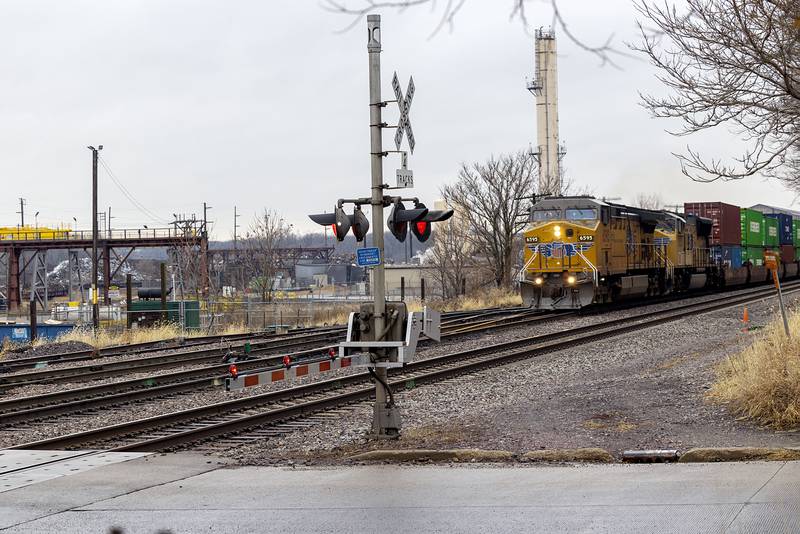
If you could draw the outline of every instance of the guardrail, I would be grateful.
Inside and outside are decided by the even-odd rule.
[[[98,232],[98,239],[118,239],[122,240],[133,239],[157,239],[172,238],[185,239],[196,238],[200,236],[200,231],[195,228],[150,228],[107,230]],[[40,231],[26,231],[4,232],[0,233],[0,242],[5,241],[60,241],[67,240],[71,241],[92,240],[93,234],[91,230],[68,230],[44,229]]]

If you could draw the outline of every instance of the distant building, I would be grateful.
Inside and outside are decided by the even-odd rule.
[[[785,214],[790,215],[794,218],[800,219],[800,211],[798,211],[761,204],[755,204],[749,208],[760,212],[764,214]]]
[[[385,276],[387,298],[394,300],[400,299],[401,293],[401,287],[404,287],[404,294],[406,298],[420,298],[424,279],[425,295],[427,299],[441,297],[441,289],[438,284],[436,274],[436,268],[432,266],[424,266],[416,264],[396,264],[392,265],[386,265],[384,270]],[[370,270],[370,284],[373,284],[372,272]]]

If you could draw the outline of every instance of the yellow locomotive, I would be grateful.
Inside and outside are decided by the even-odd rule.
[[[594,303],[612,302],[626,298],[658,295],[707,286],[712,273],[708,243],[712,225],[710,220],[690,215],[680,215],[670,212],[649,210],[616,204],[586,196],[554,197],[542,199],[532,207],[529,227],[524,233],[524,265],[519,278],[524,305],[544,309],[575,309]]]

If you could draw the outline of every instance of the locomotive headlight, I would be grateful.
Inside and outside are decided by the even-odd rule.
[[[567,281],[568,285],[574,285],[576,282],[576,277],[572,275],[571,275],[567,277]]]
[[[555,225],[553,229],[553,233],[555,238],[560,238],[561,236],[561,228],[559,225]]]
[[[536,279],[535,277],[534,283],[537,285],[542,285],[543,283],[543,278],[539,277],[537,277]]]

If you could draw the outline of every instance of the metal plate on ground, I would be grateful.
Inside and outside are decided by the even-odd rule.
[[[0,450],[0,493],[39,482],[86,471],[97,467],[126,461],[148,455],[150,453],[135,453],[107,452],[90,450],[68,451],[26,450]]]

